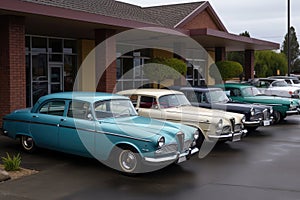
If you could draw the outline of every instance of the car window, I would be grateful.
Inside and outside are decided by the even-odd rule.
[[[137,105],[138,97],[138,95],[133,95],[129,96],[129,97],[134,107],[138,106]]]
[[[159,99],[160,108],[168,108],[173,107],[184,106],[191,105],[190,103],[184,94],[171,94],[169,95],[161,96]]]
[[[187,98],[190,102],[198,102],[199,97],[198,99],[199,95],[200,96],[199,92],[190,91],[186,91],[184,92]]]
[[[65,107],[65,101],[52,101],[48,102],[41,106],[40,110],[39,108],[39,113],[51,115],[63,116]]]
[[[141,96],[140,101],[140,108],[157,108],[157,101],[156,103],[155,97]]]
[[[137,114],[130,100],[126,100],[122,99],[118,100],[119,99],[113,99],[115,100],[111,100],[99,101],[94,104],[94,109],[96,116],[97,119],[100,119],[114,117],[121,117],[136,116]]]
[[[236,88],[228,88],[226,92],[227,93],[229,93],[229,96],[234,97],[236,97],[241,96],[241,92],[240,89]]]
[[[275,81],[271,84],[274,86],[280,87],[284,87],[288,85],[286,81]]]
[[[91,104],[87,102],[81,101],[71,101],[69,105],[67,116],[70,117],[80,119],[91,119]]]

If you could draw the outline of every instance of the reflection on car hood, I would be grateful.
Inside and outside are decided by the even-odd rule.
[[[157,135],[161,135],[172,140],[179,131],[183,131],[186,135],[188,134],[190,138],[192,133],[193,133],[195,129],[187,126],[154,119],[137,116],[133,116],[131,117],[109,118],[103,119],[99,121],[106,130],[103,131],[111,132],[116,131],[128,135],[141,138],[151,138]],[[105,124],[109,124],[109,126],[105,126]],[[111,124],[115,124],[115,126],[111,126]]]
[[[244,115],[237,113],[229,112],[220,110],[208,109],[199,107],[191,106],[179,106],[181,107],[176,107],[164,109],[167,112],[175,112],[182,115],[183,119],[184,118],[188,117],[194,120],[196,116],[205,118],[206,119],[210,121],[213,119],[218,118],[224,118],[228,120],[233,117],[236,118],[236,121],[240,121]]]

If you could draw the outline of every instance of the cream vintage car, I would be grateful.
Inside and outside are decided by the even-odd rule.
[[[124,95],[129,97],[138,112],[139,115],[152,118],[177,122],[195,127],[199,129],[203,135],[202,140],[199,141],[201,145],[204,140],[207,141],[231,141],[233,142],[241,140],[241,137],[247,133],[243,123],[246,117],[242,114],[203,108],[192,106],[188,100],[182,92],[164,89],[133,89],[131,90],[126,90],[118,92],[118,94]]]

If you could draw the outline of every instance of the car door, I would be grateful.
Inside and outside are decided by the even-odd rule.
[[[30,131],[34,139],[37,146],[54,149],[58,148],[58,133],[60,124],[64,114],[65,108],[65,101],[63,100],[51,100],[43,103],[37,110],[37,112],[33,113],[31,118]]]
[[[87,156],[94,152],[94,147],[95,127],[95,123],[96,123],[91,111],[91,105],[89,102],[72,100],[67,103],[67,113],[65,117],[61,120],[59,130],[59,145],[61,150],[67,152]]]
[[[137,111],[140,116],[148,117],[158,119],[165,119],[165,115],[162,109],[160,109],[157,103],[157,101],[155,97],[149,96],[140,96],[139,105]]]

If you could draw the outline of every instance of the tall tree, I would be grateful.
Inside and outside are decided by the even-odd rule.
[[[277,53],[273,51],[267,50],[263,51],[255,51],[255,68],[256,76],[259,77],[266,77],[276,75],[285,75],[287,72],[287,61],[285,55],[282,53]],[[280,72],[279,73],[279,74],[276,73]]]
[[[290,28],[290,54],[291,64],[291,72],[296,71],[294,70],[300,68],[299,63],[299,58],[300,54],[299,43],[298,43],[295,29],[292,25]],[[285,36],[285,38],[282,45],[281,52],[285,54],[287,58],[288,54],[288,32]]]

